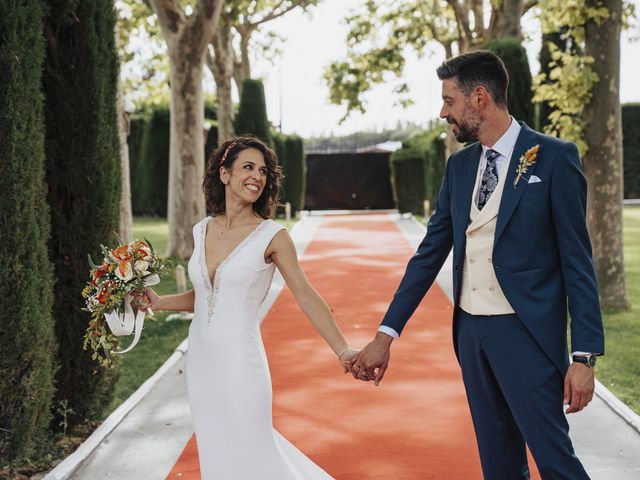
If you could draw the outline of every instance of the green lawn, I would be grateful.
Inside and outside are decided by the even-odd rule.
[[[596,374],[600,381],[636,412],[640,412],[640,344],[640,206],[626,206],[624,212],[624,254],[627,289],[630,307],[627,311],[614,312],[604,311],[604,321],[606,344],[606,355],[599,359]]]

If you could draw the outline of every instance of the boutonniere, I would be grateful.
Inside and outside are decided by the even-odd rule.
[[[523,175],[527,172],[529,167],[535,164],[537,155],[541,145],[535,145],[529,149],[519,158],[518,165],[516,171],[516,177],[514,181],[514,189]]]

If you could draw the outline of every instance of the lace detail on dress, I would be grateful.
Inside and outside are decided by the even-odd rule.
[[[268,295],[275,273],[275,268],[273,268],[273,269],[269,278],[269,279],[266,290],[259,304],[260,307],[264,302]]]
[[[206,264],[205,251],[206,232],[208,223],[212,218],[208,216],[201,221],[200,228],[200,253],[198,257],[198,262],[204,282],[206,287],[209,292],[211,291],[211,283]],[[209,304],[209,314],[210,316],[212,308]],[[210,295],[208,297],[208,304],[209,300]]]
[[[201,229],[201,244],[200,263],[205,285],[209,293],[207,297],[208,309],[208,319],[207,323],[210,324],[212,318],[215,310],[216,301],[220,287],[220,276],[225,265],[235,257],[242,247],[254,239],[269,225],[269,221],[265,220],[260,224],[237,245],[233,250],[218,266],[214,274],[214,281],[212,286],[211,281],[208,273],[205,254],[206,250],[205,241],[206,243],[206,236],[207,224],[214,217],[207,217]]]

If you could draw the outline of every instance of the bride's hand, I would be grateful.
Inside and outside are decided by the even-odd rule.
[[[356,356],[360,353],[360,350],[349,347],[340,354],[338,358],[344,370],[345,375],[351,371],[352,360],[354,360]]]
[[[142,294],[135,295],[136,303],[136,308],[141,311],[145,312],[148,310],[159,310],[159,295],[157,295],[153,289],[149,287],[145,287],[144,293]]]

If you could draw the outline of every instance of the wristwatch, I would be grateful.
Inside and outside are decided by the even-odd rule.
[[[573,355],[572,360],[573,358],[573,362],[582,363],[586,365],[586,366],[590,368],[594,368],[596,364],[597,357],[596,355],[592,353],[593,354],[583,355]]]

